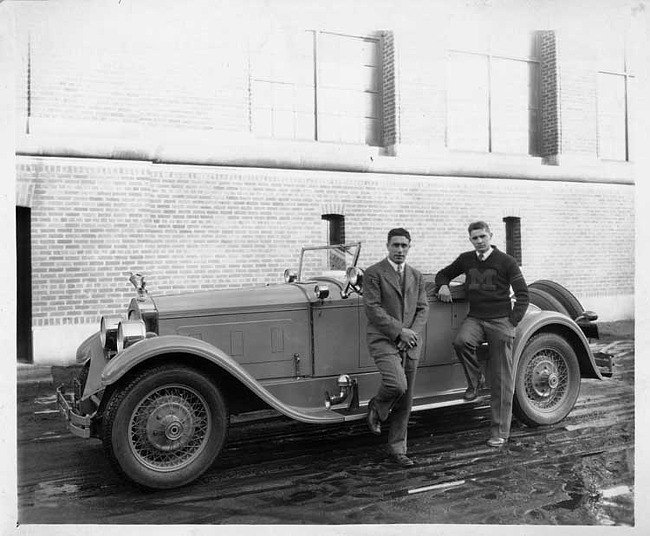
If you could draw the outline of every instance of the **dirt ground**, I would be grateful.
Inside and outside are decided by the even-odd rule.
[[[609,341],[619,339],[634,339],[635,331],[635,323],[632,319],[627,321],[607,322],[598,322],[599,331],[600,337],[599,342]]]

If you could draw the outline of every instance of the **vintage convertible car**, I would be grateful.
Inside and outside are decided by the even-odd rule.
[[[366,320],[363,304],[363,271],[357,265],[361,246],[360,242],[336,246],[302,248],[297,270],[285,270],[283,283],[249,288],[223,290],[168,296],[150,296],[142,275],[130,275],[137,292],[124,316],[103,316],[99,332],[82,343],[77,352],[78,376],[71,391],[62,386],[57,389],[57,402],[74,435],[99,439],[117,471],[138,485],[156,489],[177,487],[193,481],[209,468],[223,448],[232,415],[271,409],[304,423],[341,423],[365,418],[368,401],[375,394],[380,378],[366,347]],[[514,408],[516,418],[531,426],[557,423],[570,412],[578,396],[581,378],[600,378],[611,373],[611,363],[597,361],[590,349],[588,337],[597,337],[596,315],[586,311],[569,291],[550,280],[531,284],[532,303],[516,332],[514,354],[518,362]],[[453,287],[454,303],[437,302],[432,276],[427,276],[431,304],[415,390],[413,412],[466,403],[463,398],[466,386],[463,371],[453,352],[452,340],[467,311],[462,283]],[[478,401],[489,395],[485,389]]]

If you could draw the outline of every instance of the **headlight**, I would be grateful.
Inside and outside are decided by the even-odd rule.
[[[117,337],[118,325],[124,319],[118,315],[110,315],[108,316],[103,316],[100,321],[100,341],[104,350],[116,351],[117,347]]]
[[[117,351],[120,352],[129,346],[141,340],[145,339],[146,335],[146,327],[143,321],[139,320],[128,320],[126,321],[121,321],[118,326],[117,335]]]
[[[297,274],[294,270],[288,269],[287,268],[284,272],[283,277],[285,282],[287,283],[291,283],[296,281],[297,279]]]

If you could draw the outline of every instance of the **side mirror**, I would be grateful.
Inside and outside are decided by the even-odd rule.
[[[283,276],[285,282],[288,283],[292,283],[296,281],[297,279],[297,275],[296,271],[289,269],[285,269]]]
[[[326,285],[316,285],[314,289],[314,290],[316,297],[322,301],[328,297],[330,292],[328,286]]]

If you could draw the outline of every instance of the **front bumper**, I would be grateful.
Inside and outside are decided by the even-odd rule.
[[[93,415],[81,415],[75,408],[76,404],[74,400],[69,401],[65,393],[65,387],[62,385],[56,389],[57,399],[57,405],[59,410],[67,421],[70,432],[79,437],[86,439],[91,438],[91,430]]]

